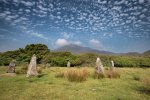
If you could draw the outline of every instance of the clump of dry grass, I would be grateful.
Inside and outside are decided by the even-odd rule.
[[[22,66],[19,68],[17,68],[15,72],[17,73],[15,74],[26,74],[28,69],[28,67],[26,66]],[[37,67],[37,71],[40,75],[41,74],[43,69],[45,68],[42,67]]]
[[[143,84],[144,86],[139,88],[142,93],[150,94],[150,77],[146,78],[144,78],[140,80]]]
[[[80,82],[85,81],[87,77],[89,74],[88,70],[86,68],[82,69],[78,69],[72,68],[74,69],[67,69],[69,70],[65,71],[64,75],[66,79],[67,78],[69,81],[74,82]]]
[[[6,74],[1,74],[0,77],[15,77],[17,75],[14,73],[4,73]]]
[[[97,79],[105,78],[106,76],[106,75],[102,73],[98,73],[94,72],[94,78]]]
[[[27,72],[27,66],[21,66],[20,68],[16,69],[15,73],[16,71],[16,74],[26,74]]]
[[[41,67],[37,67],[37,71],[40,75],[42,72],[43,68]]]
[[[145,78],[140,81],[146,86],[146,87],[150,89],[150,76],[149,78]]]
[[[116,71],[107,71],[106,73],[106,77],[109,78],[120,78],[120,74]]]

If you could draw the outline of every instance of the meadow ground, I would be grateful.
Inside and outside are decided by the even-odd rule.
[[[1,76],[0,79],[0,100],[150,100],[150,92],[146,90],[144,84],[139,80],[146,78],[150,78],[150,68],[117,68],[117,71],[120,73],[121,77],[117,79],[103,78],[105,79],[95,79],[92,77],[93,71],[94,73],[94,68],[88,68],[90,74],[86,81],[80,83],[74,82],[69,82],[67,79],[63,78],[57,78],[55,77],[56,73],[60,72],[67,69],[68,68],[60,67],[50,67],[52,68],[44,69],[42,71],[42,75],[44,76],[38,77],[34,77],[28,78],[27,79],[25,74],[20,74],[16,76],[12,77]],[[0,69],[0,74],[6,73],[6,67],[1,66]]]

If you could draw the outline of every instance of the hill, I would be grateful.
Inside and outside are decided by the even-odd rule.
[[[144,52],[143,55],[146,56],[150,56],[150,50],[148,50]]]
[[[150,50],[148,50],[142,53],[137,52],[133,52],[121,53],[116,53],[108,51],[99,50],[93,49],[89,47],[85,47],[73,44],[68,44],[70,45],[66,45],[61,47],[54,50],[52,51],[59,52],[70,52],[74,54],[87,53],[103,54],[106,55],[115,55],[130,56],[150,56]]]
[[[115,54],[115,53],[107,51],[103,51],[94,49],[87,47],[85,47],[73,44],[69,44],[71,45],[67,45],[56,49],[53,51],[59,52],[57,51],[61,52],[59,51],[64,52],[65,51],[70,52],[74,54],[85,53],[91,53],[101,54],[105,54],[109,55],[107,54],[111,55]]]

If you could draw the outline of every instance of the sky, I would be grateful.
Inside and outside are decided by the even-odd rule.
[[[10,50],[14,50],[20,48],[24,48],[27,44],[38,43],[46,44],[50,50],[58,48],[65,45],[74,44],[100,50],[104,50],[118,53],[133,52],[143,52],[150,49],[150,0],[0,0],[0,52],[2,52]]]

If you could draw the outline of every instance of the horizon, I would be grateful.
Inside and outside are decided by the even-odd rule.
[[[142,53],[150,49],[150,0],[129,0],[131,1],[123,0],[79,0],[34,0],[30,1],[26,0],[1,0],[0,3],[0,52],[15,50],[20,48],[24,48],[28,44],[35,44],[39,43],[47,45],[50,50],[53,50],[65,45],[74,44],[85,47],[88,47],[93,49],[107,51],[117,53],[122,53],[135,52]]]
[[[113,52],[104,50],[100,50],[88,47],[79,45],[77,44],[66,44],[68,45],[59,46],[59,47],[54,49],[50,49],[49,47],[47,48],[51,51],[52,51],[56,52],[54,51],[57,50],[66,46],[68,46],[72,45],[77,46],[82,48],[83,47],[88,48],[93,50],[104,51],[118,54],[129,53],[137,53],[141,54],[147,51],[150,51],[148,50],[147,50],[143,52],[131,52],[133,51],[125,52]],[[5,52],[17,50],[21,49],[25,49],[25,47],[21,48],[17,48],[13,50],[4,51],[0,51],[0,53],[4,53]],[[30,45],[32,44],[28,44],[26,45]],[[48,45],[44,44],[42,45],[46,45],[46,46]],[[59,52],[59,51],[55,51],[57,52]],[[36,43],[39,44],[41,43]],[[36,45],[36,44],[35,43],[35,45]],[[60,52],[61,52],[62,51],[60,51]]]

